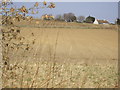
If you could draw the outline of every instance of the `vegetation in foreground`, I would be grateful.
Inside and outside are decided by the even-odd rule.
[[[74,63],[70,63],[66,62],[61,64],[56,62],[50,62],[43,60],[31,60],[34,58],[30,57],[32,59],[30,60],[20,60],[12,61],[9,67],[4,68],[3,79],[2,81],[4,89],[5,88],[117,88],[118,86],[118,79],[117,68],[116,66],[108,65],[98,65],[100,64],[93,65]],[[42,59],[41,57],[40,59]]]

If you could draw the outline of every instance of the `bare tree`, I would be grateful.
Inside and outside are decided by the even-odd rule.
[[[67,22],[72,22],[76,20],[76,16],[72,13],[65,13],[64,16],[64,20]]]
[[[83,22],[85,20],[85,16],[80,16],[77,18],[78,22]]]
[[[60,15],[56,15],[55,20],[62,21],[64,20],[63,16],[59,14]]]

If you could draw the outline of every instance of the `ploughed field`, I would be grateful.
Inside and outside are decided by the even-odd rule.
[[[35,41],[35,43],[33,46],[34,50],[33,48],[32,52],[36,52],[37,54],[36,59],[37,57],[39,58],[41,57],[46,59],[47,60],[50,56],[50,52],[52,56],[53,55],[55,51],[56,54],[55,57],[57,61],[62,62],[66,60],[70,60],[70,62],[87,62],[91,63],[96,62],[106,64],[104,63],[111,62],[109,63],[115,62],[117,61],[118,53],[118,35],[117,30],[103,29],[78,29],[54,28],[30,28],[26,27],[28,28],[22,28],[21,35],[25,36],[29,41]],[[34,51],[35,50],[37,51]]]

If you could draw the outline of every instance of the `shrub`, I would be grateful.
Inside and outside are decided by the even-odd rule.
[[[93,23],[95,20],[95,18],[90,16],[88,16],[85,21],[87,23]]]

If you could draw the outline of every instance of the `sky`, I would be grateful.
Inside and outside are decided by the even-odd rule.
[[[51,1],[54,2],[118,2],[120,0],[46,0],[44,1],[51,2]],[[45,0],[13,0],[11,1],[18,2],[41,2]]]
[[[42,16],[40,15],[47,14],[51,14],[55,16],[59,14],[63,15],[65,13],[70,13],[70,12],[75,14],[77,16],[81,16],[81,15],[86,17],[90,15],[91,16],[95,17],[97,19],[103,19],[107,20],[112,23],[114,23],[116,18],[118,17],[118,2],[53,2],[56,4],[56,8],[52,9],[47,8],[41,9],[40,8],[39,14],[35,15],[35,17],[39,18]],[[22,7],[20,6],[25,5],[26,7],[30,7],[34,5],[33,4],[36,2],[15,2],[14,4],[18,7]]]

